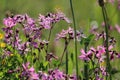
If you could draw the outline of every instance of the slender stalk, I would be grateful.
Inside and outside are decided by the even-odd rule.
[[[89,80],[89,68],[88,70],[89,66],[88,68],[88,62],[86,60],[84,63],[84,80]],[[87,52],[87,48],[88,46],[85,42],[85,50],[84,48],[85,52],[86,54]]]
[[[32,46],[31,45],[31,50],[32,60],[32,64],[33,66],[33,62],[34,58]]]
[[[13,49],[15,55],[15,49],[16,45],[15,47],[16,38],[16,34],[15,27],[14,25],[13,30],[14,36],[13,34],[14,39],[13,42],[14,40],[13,45]]]
[[[50,29],[48,37],[48,41],[50,41],[52,32],[52,30],[55,25],[56,24],[52,24],[51,28]],[[49,42],[46,49],[46,54],[48,52]]]
[[[107,13],[105,7],[103,5],[102,10],[102,12],[105,24],[105,28],[106,38],[105,42],[106,52],[106,71],[110,74],[108,75],[110,76],[106,75],[106,80],[109,80],[107,79],[112,80],[111,69],[110,59],[109,54],[109,50],[108,49],[109,45],[108,41],[109,43],[108,38],[109,40],[108,36],[109,37],[108,33],[109,35],[108,31],[108,27],[109,27]],[[109,78],[108,79],[108,77],[109,77]]]
[[[68,52],[66,47],[66,76],[68,74]],[[66,78],[66,80],[68,80],[67,77]]]
[[[72,15],[74,27],[75,37],[75,57],[76,61],[75,59],[76,63],[76,74],[77,80],[79,79],[79,75],[78,70],[79,72],[78,67],[78,59],[77,48],[77,44],[76,31],[76,23],[74,13],[73,5],[72,4],[72,0],[70,0],[70,4]]]
[[[49,41],[50,41],[52,30],[52,28],[51,28],[49,33],[48,40]],[[46,49],[46,54],[48,52],[49,42]]]
[[[38,60],[40,63],[40,57],[41,59],[40,52],[41,54],[41,49],[38,49]]]
[[[58,68],[61,66],[64,55],[67,49],[68,45],[70,41],[66,41],[65,39],[65,45],[64,50],[62,54],[61,60],[60,61],[60,65],[59,63]]]

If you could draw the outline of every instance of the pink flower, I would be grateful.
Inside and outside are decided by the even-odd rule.
[[[70,27],[66,30],[63,29],[58,35],[57,33],[57,37],[56,40],[59,40],[61,38],[66,38],[73,39],[74,37],[74,32],[73,28]]]
[[[21,76],[22,77],[26,77],[30,79],[28,80],[39,80],[39,76],[36,72],[35,74],[35,71],[33,67],[29,68],[27,67],[29,67],[29,63],[25,63],[27,64],[22,64],[23,70]]]
[[[59,10],[57,10],[56,19],[57,20],[65,20],[67,23],[71,23],[71,21],[66,17],[64,13]]]
[[[65,15],[65,14],[60,11],[57,11],[57,13],[50,13],[46,15],[41,15],[40,13],[39,18],[39,20],[38,18],[40,26],[45,29],[51,29],[53,26],[52,25],[62,20],[67,21],[65,22],[70,23],[70,21]]]
[[[82,54],[78,57],[82,60],[84,60],[89,61],[92,55],[92,51],[90,49],[87,53],[82,49],[81,48],[81,52]]]
[[[97,49],[99,54],[104,54],[105,52],[105,47],[103,46],[98,46]]]
[[[25,20],[25,16],[23,15],[18,15],[20,14],[16,15],[13,17],[16,22],[20,23],[24,21]]]
[[[103,55],[105,52],[105,47],[101,46],[99,46],[97,47],[96,56],[99,60],[100,61],[101,61],[106,57]]]
[[[63,72],[57,69],[53,71],[52,74],[53,74],[52,77],[53,75],[55,79],[58,80],[63,80],[64,79],[64,75],[63,77],[64,73]]]
[[[42,25],[42,28],[46,29],[50,29],[51,28],[51,24],[53,20],[54,19],[49,16],[47,17],[45,16],[40,14],[39,17],[39,23],[41,27]]]
[[[10,27],[10,28],[16,25],[16,23],[14,19],[10,17],[6,18],[3,20],[3,22],[6,27]]]
[[[99,77],[101,76],[97,75],[96,75],[96,79],[94,80],[102,80],[104,79]]]

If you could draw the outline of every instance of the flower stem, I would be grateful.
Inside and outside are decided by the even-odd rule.
[[[75,37],[75,57],[76,61],[75,59],[76,63],[76,74],[77,80],[79,79],[78,66],[78,59],[77,48],[77,44],[76,31],[76,25],[74,13],[72,2],[72,0],[70,0],[70,4],[72,15],[74,27]]]
[[[48,40],[49,41],[50,41],[51,36],[52,32],[52,28],[51,28],[49,33]],[[48,44],[46,50],[46,54],[48,51],[49,43]]]
[[[108,27],[109,27],[107,14],[106,9],[103,5],[102,8],[102,12],[105,24],[105,28],[106,38],[105,42],[106,52],[106,71],[110,74],[108,75],[110,76],[106,75],[106,80],[109,80],[107,79],[112,80],[111,69],[110,59],[109,54],[109,50],[108,49],[109,45],[108,41],[109,37],[108,33],[109,35],[108,31]],[[108,79],[108,77],[109,77],[109,78]]]
[[[61,60],[60,61],[60,65],[59,63],[58,68],[61,66],[62,62],[65,52],[68,52],[66,51],[68,46],[68,45],[70,41],[71,40],[67,41],[65,39],[65,45],[64,50],[62,54]]]
[[[13,49],[14,51],[13,51],[15,55],[15,46],[16,48],[15,44],[16,40],[16,34],[15,27],[14,25],[13,30],[14,36],[13,34],[14,39],[13,42],[14,40],[13,45]]]
[[[66,76],[68,73],[68,52],[66,47]],[[67,76],[66,79],[67,80]],[[67,42],[66,41],[66,43],[67,43]]]
[[[89,80],[89,75],[88,62],[86,60],[84,63],[84,80]],[[87,53],[87,49],[88,45],[89,44],[85,43],[85,50],[84,48],[85,52],[86,53]]]

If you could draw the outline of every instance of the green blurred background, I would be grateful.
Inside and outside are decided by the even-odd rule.
[[[69,0],[21,0],[23,1],[19,0],[0,0],[0,20],[2,20],[2,19],[5,15],[5,13],[9,11],[15,14],[24,14],[26,13],[32,17],[38,18],[37,17],[39,13],[40,13],[44,14],[48,12],[53,12],[57,8],[61,9],[69,18],[71,18],[71,14],[70,9]],[[98,22],[102,21],[102,18],[99,16],[103,16],[101,14],[100,8],[97,3],[97,0],[73,0],[74,9],[75,11],[75,15],[78,27],[79,26],[83,26],[87,24],[85,23],[89,21],[87,20],[97,20]],[[108,12],[110,17],[115,18],[117,13],[116,10],[116,6],[111,4],[108,4],[109,8],[108,7]]]
[[[71,12],[70,7],[69,0],[0,0],[0,27],[3,27],[2,21],[5,16],[5,14],[10,12],[14,14],[23,14],[27,13],[30,16],[34,18],[38,18],[39,14],[45,14],[49,12],[55,12],[56,9],[59,9],[66,14],[66,16],[72,20]],[[75,16],[77,27],[77,29],[81,29],[82,28],[85,34],[89,35],[90,34],[89,30],[91,26],[90,25],[92,21],[97,21],[97,22],[99,26],[97,27],[101,27],[103,20],[101,9],[98,4],[97,1],[98,0],[73,0],[73,4],[74,8]],[[117,9],[117,3],[116,1],[114,5],[107,3],[107,9],[108,15],[110,22],[110,26],[111,24],[113,28],[115,25],[116,24],[120,24],[120,10]],[[65,22],[61,22],[57,24],[53,31],[53,35],[55,38],[55,34],[61,31],[63,28],[66,29],[68,28],[68,26]],[[112,33],[111,31],[111,35],[115,37],[117,41],[116,48],[116,50],[120,52],[120,36],[118,32],[117,31],[113,31]],[[62,47],[60,48],[59,46],[56,50],[56,54],[57,52],[62,53],[63,49],[63,44],[61,43],[58,44]],[[119,68],[120,68],[119,62],[120,62],[119,60],[116,60],[116,62],[112,64],[116,65],[114,67],[118,69]],[[52,48],[54,52],[55,45],[53,40],[51,44],[52,45],[51,50]],[[72,50],[74,51],[73,46],[72,48],[73,44],[71,43],[70,50]],[[81,49],[77,50],[79,51]],[[46,36],[48,35],[43,35]],[[78,47],[80,48],[81,46]],[[60,55],[62,54],[57,54]],[[81,67],[83,66],[78,66]]]

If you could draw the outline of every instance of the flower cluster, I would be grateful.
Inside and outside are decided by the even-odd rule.
[[[51,29],[53,25],[54,24],[60,21],[60,20],[64,20],[68,23],[70,23],[70,21],[62,12],[58,11],[57,13],[49,13],[45,16],[40,14],[39,16],[39,20],[38,18],[40,26],[42,26],[42,28],[47,29]]]
[[[48,74],[41,71],[39,71],[39,73],[40,79],[45,80],[66,80],[64,79],[73,80],[77,80],[75,75],[71,75],[69,76],[65,74],[61,71],[58,69],[54,69],[56,70],[50,70],[49,69]]]
[[[36,72],[35,74],[35,71],[33,67],[29,68],[27,67],[29,67],[29,63],[25,63],[27,64],[22,64],[23,70],[20,76],[22,79],[24,76],[24,79],[33,80],[39,80],[39,76]]]
[[[8,69],[8,74],[15,73],[19,73],[19,77],[20,79],[33,80],[41,80],[39,79],[46,80],[64,80],[67,78],[70,80],[76,80],[76,76],[75,75],[71,75],[65,74],[61,71],[58,69],[53,70],[49,70],[48,73],[44,73],[43,71],[39,71],[37,74],[33,66],[31,67],[29,67],[30,62],[25,62],[30,59],[27,58],[29,57],[34,59],[31,59],[32,62],[39,63],[40,61],[40,54],[44,49],[46,53],[47,53],[45,57],[48,62],[49,60],[49,63],[52,59],[53,58],[57,60],[58,58],[53,53],[49,53],[45,50],[48,50],[46,49],[49,43],[49,41],[45,40],[42,39],[42,30],[45,29],[52,29],[53,25],[58,22],[62,20],[66,21],[68,24],[71,23],[70,21],[62,12],[58,11],[57,13],[50,13],[46,15],[39,15],[39,19],[37,20],[34,19],[27,15],[28,14],[22,15],[15,15],[11,17],[5,18],[3,21],[5,27],[1,29],[5,32],[5,35],[4,42],[7,43],[7,47],[3,50],[4,54],[2,56],[3,59],[6,59],[7,57],[11,59],[11,61],[15,59],[15,57],[23,58],[21,61],[23,60],[22,68],[19,68],[19,70],[15,69],[14,70],[10,69]],[[73,39],[74,37],[74,31],[70,26],[68,30],[63,30],[63,31],[59,36],[59,38],[64,38],[60,36],[63,36],[67,38]],[[3,37],[2,33],[1,35],[0,33],[0,39],[4,38]],[[17,61],[19,63],[22,63],[16,60],[15,62],[17,65]],[[1,46],[5,46],[5,44],[0,44]],[[34,61],[35,59],[39,61]],[[27,54],[30,53],[32,54]],[[24,36],[24,40],[23,38]],[[20,54],[17,54],[18,53]],[[26,55],[23,55],[24,54]],[[12,56],[13,55],[15,56]]]
[[[64,30],[64,29],[58,34],[57,35],[56,40],[59,40],[60,38],[67,39],[73,39],[74,37],[74,32],[73,28],[69,27],[68,30]]]
[[[100,71],[103,76],[109,75],[108,74],[106,71],[105,63],[106,55],[105,56],[106,52],[106,48],[103,46],[97,46],[97,49],[96,49],[92,47],[91,47],[89,51],[85,52],[82,48],[81,50],[81,54],[82,53],[79,57],[81,60],[89,62],[88,61],[90,62],[91,61],[94,67],[95,66],[99,66],[99,69],[96,68],[97,71],[96,72],[97,75],[96,75],[98,78],[98,74]],[[119,54],[114,50],[113,51],[113,47],[114,46],[110,45],[108,51],[109,51],[110,59],[111,60],[116,59],[114,58],[119,58]],[[101,65],[98,65],[99,64]]]
[[[5,37],[4,41],[9,45],[12,45],[12,47],[17,49],[19,52],[20,53],[24,54],[29,52],[30,50],[30,46],[31,46],[36,49],[43,49],[43,48],[46,44],[47,46],[49,41],[43,40],[41,38],[42,35],[41,34],[43,29],[49,29],[53,27],[53,23],[54,24],[62,20],[64,20],[68,23],[70,23],[70,21],[62,12],[58,11],[57,13],[50,13],[46,15],[40,15],[38,21],[37,21],[34,19],[28,16],[27,14],[23,15],[16,15],[12,17],[5,18],[3,21],[3,22],[6,27],[4,28],[3,29],[4,33],[5,31]],[[21,29],[23,34],[24,32],[23,36],[25,37],[25,40],[21,39]],[[19,28],[14,26],[19,26],[16,24],[20,24],[22,27]]]

